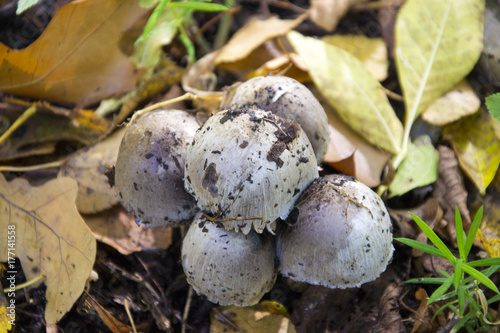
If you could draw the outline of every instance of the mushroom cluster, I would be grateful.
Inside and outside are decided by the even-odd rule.
[[[128,130],[122,142],[116,167],[116,190],[124,206],[146,226],[174,226],[192,220],[182,244],[182,264],[188,281],[195,291],[216,304],[245,306],[256,304],[274,285],[278,272],[291,279],[336,288],[354,287],[376,279],[385,269],[393,253],[391,222],[382,200],[369,188],[351,177],[340,175],[318,176],[318,165],[323,159],[329,138],[327,117],[321,105],[306,87],[291,78],[267,76],[252,79],[235,88],[223,104],[225,109],[211,116],[199,129],[194,118],[184,111],[156,111],[144,116]]]

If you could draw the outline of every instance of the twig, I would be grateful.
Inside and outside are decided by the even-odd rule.
[[[40,275],[36,277],[35,278],[18,285],[16,285],[14,289],[15,291],[23,289],[32,285],[46,278],[45,277],[44,275]],[[6,288],[2,291],[5,293],[7,293],[12,290],[9,289],[11,288]]]
[[[361,2],[355,3],[352,8],[354,10],[360,11],[364,10],[368,10],[379,9],[387,7],[396,6],[402,5],[406,0],[379,0],[381,1],[367,2],[369,3]]]
[[[190,286],[188,292],[186,303],[184,309],[182,320],[182,324],[181,333],[185,333],[186,331],[186,322],[188,318],[191,303],[193,294],[193,290],[192,286]]]
[[[11,125],[9,129],[8,129],[1,135],[0,140],[0,144],[1,144],[18,128],[24,123],[32,116],[36,113],[37,109],[37,107],[35,106],[31,106],[31,107],[24,111],[24,113]]]
[[[17,172],[25,172],[38,170],[51,168],[55,168],[61,166],[66,160],[67,159],[63,159],[61,160],[55,161],[43,164],[28,166],[0,166],[0,172],[4,171]]]
[[[382,86],[382,88],[384,92],[388,97],[393,99],[394,100],[402,102],[404,101],[404,97],[403,96],[392,91]]]
[[[124,301],[124,306],[128,317],[132,327],[134,333],[137,333],[136,327],[129,308],[128,299],[125,298]]]

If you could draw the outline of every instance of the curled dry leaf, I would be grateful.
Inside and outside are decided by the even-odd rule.
[[[243,26],[229,41],[220,51],[215,60],[215,64],[219,64],[223,63],[232,62],[246,58],[249,54],[260,46],[265,42],[272,39],[285,34],[300,24],[306,17],[306,15],[302,15],[293,20],[282,20],[276,17],[272,17],[265,20],[252,19]]]
[[[82,213],[87,214],[101,211],[110,207],[118,202],[114,189],[110,187],[108,180],[105,174],[109,169],[107,168],[115,165],[121,140],[125,132],[125,128],[121,128],[109,137],[90,148],[82,152],[78,152],[71,158],[66,161],[60,169],[59,176],[67,176],[72,178],[78,182],[78,193],[76,203],[78,210]]]
[[[422,118],[429,123],[436,126],[444,126],[463,117],[476,113],[480,106],[480,100],[471,86],[466,80],[462,80],[451,90],[438,99],[422,114]]]
[[[492,116],[488,113],[481,110],[478,113],[445,127],[443,135],[452,145],[462,169],[469,177],[484,196],[487,187],[493,179],[499,167],[500,161],[500,140],[496,137]]]
[[[341,120],[330,107],[325,107],[329,118],[330,140],[324,162],[344,173],[353,176],[366,185],[370,187],[375,187],[379,185],[381,181],[381,175],[389,159],[390,155],[386,152],[370,144],[351,129]]]
[[[121,253],[125,255],[143,250],[164,249],[168,248],[172,241],[172,228],[146,228],[143,226],[138,226],[133,215],[128,215],[122,207],[119,205],[95,215],[84,215],[83,218],[96,238],[100,241],[113,247]]]
[[[137,19],[147,12],[140,8],[137,0],[88,0],[73,2],[64,6],[59,10],[40,37],[33,44],[22,50],[17,51],[0,44],[0,90],[28,97],[70,102],[85,105],[93,103],[111,95],[134,89],[137,78],[139,74],[133,64],[121,51],[118,44],[121,33],[131,26]]]
[[[322,41],[340,48],[351,54],[363,62],[368,70],[377,80],[382,81],[386,79],[388,75],[388,69],[389,65],[387,53],[387,46],[382,38],[371,38],[361,35],[329,35],[331,36],[326,36],[321,39]]]
[[[278,333],[295,333],[296,331],[294,326],[288,317],[268,311],[259,307],[242,307],[230,306],[232,307],[220,308],[214,308],[213,315],[210,328],[210,332],[217,333],[245,332],[248,333],[273,332]]]
[[[310,18],[315,24],[329,32],[332,32],[336,27],[341,18],[345,16],[345,15],[353,4],[366,1],[367,0],[311,0],[310,14]]]
[[[62,317],[73,305],[82,293],[93,266],[96,252],[96,241],[90,230],[76,210],[75,201],[77,190],[77,183],[69,177],[58,178],[50,181],[39,187],[31,187],[26,180],[18,178],[8,183],[0,173],[0,235],[2,242],[0,249],[0,261],[7,261],[14,256],[19,258],[20,262],[27,280],[33,279],[42,274],[45,278],[47,304],[45,310],[45,319],[48,324],[53,324],[59,321]],[[7,231],[15,229],[15,247],[11,247],[7,241]]]

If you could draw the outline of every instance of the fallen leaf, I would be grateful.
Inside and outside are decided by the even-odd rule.
[[[389,65],[387,53],[387,46],[382,38],[371,38],[361,35],[331,35],[321,38],[321,40],[344,50],[351,54],[363,62],[368,70],[377,80],[382,81],[386,79],[388,75],[388,69]]]
[[[380,84],[367,70],[362,62],[347,52],[339,48],[292,31],[287,36],[296,51],[301,57],[307,66],[315,84],[328,101],[337,111],[341,119],[369,142],[392,153],[399,153],[403,130],[402,125],[391,106]]]
[[[9,292],[4,293],[0,293],[0,333],[6,333],[12,329],[14,323],[15,325],[15,302],[13,306],[6,298],[7,295],[9,295]],[[0,282],[0,290],[3,290],[2,284]]]
[[[399,81],[402,88],[406,106],[405,127],[408,131],[415,119],[437,99],[459,82],[470,72],[477,61],[482,50],[484,1],[478,0],[445,0],[441,1],[427,0],[408,0],[401,8],[396,21],[395,34],[396,47],[394,52]]]
[[[43,33],[33,44],[22,50],[14,51],[0,43],[0,90],[29,97],[76,103],[81,106],[90,104],[109,96],[134,89],[138,74],[132,62],[120,51],[118,44],[121,33],[133,24],[138,18],[146,13],[146,9],[141,9],[136,0],[89,0],[73,2],[62,7],[56,14]]]
[[[488,188],[484,196],[480,194],[478,190],[475,189],[469,193],[469,207],[471,211],[475,213],[482,206],[484,205],[483,222],[478,233],[477,237],[481,242],[485,249],[491,257],[500,257],[500,196],[498,195],[500,192],[500,170],[498,170],[494,179]]]
[[[375,327],[371,332],[376,333],[396,333],[405,332],[406,329],[403,323],[400,311],[400,302],[399,300],[403,291],[403,283],[389,283],[380,299],[379,312],[377,318],[377,323]]]
[[[121,140],[124,134],[126,129],[122,128],[104,140],[89,148],[83,151],[79,151],[62,165],[58,175],[61,177],[67,176],[72,178],[78,182],[78,193],[76,201],[76,205],[79,212],[86,214],[98,212],[108,208],[119,202],[114,190],[109,184],[107,176],[105,174],[109,168],[115,165]]]
[[[332,112],[328,112],[330,132],[330,140],[324,162],[330,165],[343,173],[350,175],[362,182],[369,187],[375,187],[379,185],[381,181],[381,176],[390,156],[388,153],[370,144],[347,126]]]
[[[119,205],[95,215],[84,215],[83,218],[94,235],[98,240],[113,247],[121,253],[125,255],[144,250],[165,249],[169,247],[172,241],[172,228],[146,228],[143,226],[138,226],[135,221],[135,217],[126,213],[123,207]]]
[[[485,102],[489,111],[494,119],[498,121],[500,121],[500,93],[496,93],[496,94],[486,97],[486,101]]]
[[[456,154],[462,169],[469,177],[480,191],[483,195],[487,187],[493,179],[500,164],[500,142],[495,133],[491,115],[481,110],[473,116],[464,118],[456,123],[446,126],[443,133],[444,138],[450,141]]]
[[[262,65],[254,72],[252,76],[280,75],[286,74],[286,76],[293,78],[298,81],[301,82],[311,81],[311,79],[307,72],[307,69],[298,55],[294,53],[287,53],[274,58],[268,61]]]
[[[420,137],[414,142],[410,142],[407,157],[401,164],[397,170],[395,176],[388,189],[388,198],[404,194],[415,188],[431,184],[437,180],[438,176],[438,169],[439,155],[430,141],[429,137]]]
[[[363,0],[311,0],[310,13],[310,18],[312,22],[329,32],[332,32],[337,27],[338,23],[342,17],[344,17],[352,5],[356,3],[363,2]]]
[[[295,333],[296,331],[294,326],[288,317],[278,314],[274,314],[265,310],[257,310],[250,308],[231,306],[232,307],[218,308],[214,308],[213,315],[210,328],[210,332],[217,333],[242,332],[251,333],[269,332],[282,333]]]
[[[45,321],[49,324],[55,324],[68,312],[82,293],[93,266],[96,253],[96,240],[78,213],[74,204],[77,192],[77,183],[70,178],[58,178],[47,182],[43,185],[38,187],[32,187],[26,180],[18,178],[8,183],[0,173],[0,216],[1,236],[4,241],[0,251],[0,261],[7,261],[9,257],[15,256],[19,258],[24,273],[28,281],[42,274],[45,278],[47,304],[45,310]],[[7,230],[15,230],[15,243],[4,242],[7,238]]]
[[[277,17],[272,17],[265,20],[261,20],[254,18],[250,19],[242,28],[238,30],[229,41],[221,50],[215,60],[216,65],[227,62],[234,62],[245,58],[253,51],[265,42],[272,39],[283,35],[301,23],[306,17],[306,15],[302,15],[293,20],[282,20]]]
[[[38,0],[19,0],[18,3],[16,11],[16,15],[19,15],[31,7],[35,5],[40,1]]]
[[[471,86],[466,80],[462,80],[451,90],[439,98],[424,111],[422,115],[422,119],[431,124],[437,126],[443,126],[453,122],[463,117],[476,113],[480,106],[480,100]]]

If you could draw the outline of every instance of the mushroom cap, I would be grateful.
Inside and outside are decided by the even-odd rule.
[[[313,182],[300,198],[295,211],[290,214],[289,221],[292,225],[284,225],[277,238],[277,253],[280,264],[279,269],[281,274],[295,280],[335,288],[343,288],[358,287],[362,284],[376,279],[386,269],[393,252],[391,222],[389,215],[380,197],[368,187],[352,178],[344,175],[329,175]]]
[[[199,125],[194,117],[185,111],[173,110],[158,110],[145,115],[127,129],[121,143],[115,169],[115,189],[121,202],[127,211],[136,216],[136,221],[148,227],[160,227],[177,226],[184,222],[188,222],[195,214],[196,203],[193,197],[185,191],[183,183],[185,158],[187,149]]]
[[[309,89],[299,82],[294,79],[283,76],[259,76],[251,79],[239,85],[225,103],[224,108],[230,108],[235,109],[240,108],[246,105],[255,105],[264,110],[272,112],[280,117],[289,119],[295,121],[300,125],[307,135],[313,147],[317,161],[321,163],[327,150],[329,138],[328,118],[322,106]]]
[[[269,234],[258,234],[252,231],[245,235],[232,230],[226,230],[219,224],[215,224],[207,221],[200,212],[191,225],[183,241],[182,250],[182,264],[188,282],[197,293],[205,295],[212,302],[225,305],[249,306],[258,303],[262,296],[272,288],[276,280],[277,272],[275,265],[275,252],[273,241]]]
[[[218,221],[223,222],[225,228],[240,230],[247,235],[252,226],[259,234],[266,228],[273,233],[276,218],[286,219],[300,193],[318,176],[317,163],[308,138],[297,123],[279,117],[271,113],[250,107],[238,110],[224,110],[210,117],[196,134],[187,154],[185,168],[185,188],[197,199],[198,207],[212,215]]]

